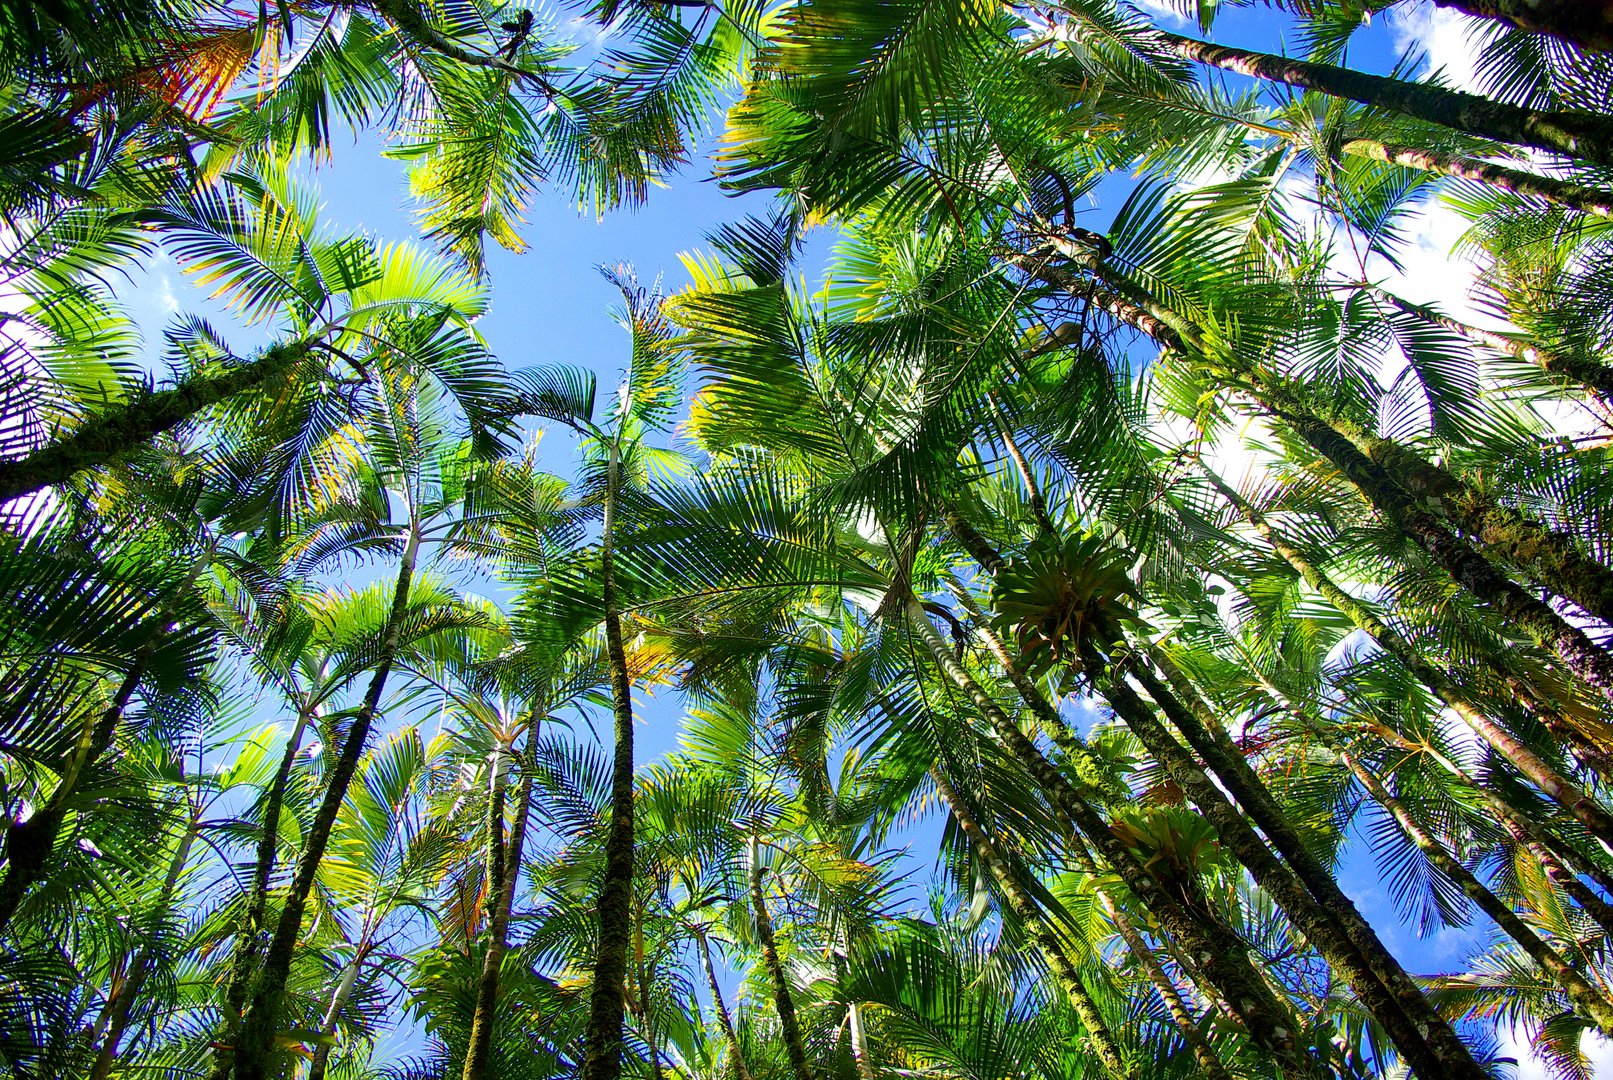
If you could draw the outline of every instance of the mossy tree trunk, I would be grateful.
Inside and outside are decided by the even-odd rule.
[[[796,1080],[814,1080],[788,979],[778,950],[775,930],[766,903],[760,854],[760,838],[754,834],[747,839],[747,870],[753,921],[770,985],[791,1072]]]

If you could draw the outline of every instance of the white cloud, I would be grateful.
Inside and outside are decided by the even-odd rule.
[[[1440,72],[1448,84],[1465,89],[1478,89],[1477,66],[1478,51],[1475,47],[1475,35],[1483,25],[1480,21],[1423,0],[1417,4],[1395,6],[1388,14],[1388,23],[1395,49],[1400,55],[1422,53],[1426,59],[1425,66],[1414,74],[1420,78]]]
[[[1517,1080],[1556,1080],[1545,1063],[1532,1053],[1527,1032],[1514,1028],[1499,1030],[1503,1053],[1516,1058],[1518,1062]],[[1613,1080],[1613,1043],[1587,1031],[1581,1038],[1580,1049],[1591,1061],[1591,1075],[1599,1080]]]

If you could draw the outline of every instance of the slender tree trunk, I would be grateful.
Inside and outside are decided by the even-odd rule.
[[[616,1080],[620,1076],[625,1004],[624,991],[633,924],[631,908],[634,866],[634,739],[630,681],[622,635],[614,572],[613,535],[620,480],[619,446],[610,441],[601,543],[601,581],[607,651],[611,671],[615,747],[612,774],[611,816],[605,851],[607,865],[599,899],[600,935],[591,993],[585,1056],[579,1080]]]
[[[1363,604],[1342,590],[1272,528],[1263,516],[1206,467],[1205,476],[1273,548],[1313,588],[1402,665],[1532,783],[1576,818],[1592,835],[1613,843],[1613,815],[1492,719],[1446,675],[1425,659],[1412,644],[1381,621]]]
[[[1219,778],[1291,861],[1299,860],[1299,876],[1279,859],[1180,744],[1169,733],[1120,675],[1106,677],[1107,659],[1090,638],[1083,643],[1081,656],[1086,672],[1130,730],[1219,833],[1220,840],[1286,913],[1295,926],[1347,981],[1363,1005],[1389,1035],[1404,1061],[1421,1075],[1480,1080],[1487,1075],[1385,949],[1330,876],[1303,873],[1318,864],[1266,798],[1205,739]],[[1156,690],[1174,705],[1166,709],[1174,723],[1201,731],[1195,719],[1139,665],[1130,666],[1152,696]],[[1110,626],[1096,629],[1109,640],[1118,640]]]
[[[277,857],[280,818],[293,767],[307,726],[314,714],[313,704],[305,703],[298,711],[296,720],[265,801],[261,835],[258,840],[252,881],[245,911],[232,958],[230,975],[226,990],[225,1020],[233,1039],[250,989],[253,969],[265,943],[262,939],[270,884]]]
[[[115,406],[93,416],[69,434],[13,461],[0,461],[0,503],[64,482],[76,472],[106,463],[186,421],[207,408],[286,371],[308,354],[308,346],[299,342],[271,347],[257,358],[215,376],[195,375],[170,388],[146,395],[128,404]]]
[[[905,606],[908,622],[943,672],[971,701],[1070,827],[1086,837],[1130,890],[1193,959],[1199,971],[1234,1012],[1257,1046],[1272,1056],[1289,1076],[1322,1078],[1323,1066],[1302,1049],[1291,1018],[1253,968],[1244,941],[1225,924],[1202,922],[1155,877],[1094,808],[1087,804],[958,662],[931,623],[919,599],[910,596]]]
[[[996,882],[1009,908],[1028,931],[1047,961],[1056,981],[1065,993],[1091,1041],[1091,1047],[1107,1072],[1117,1078],[1133,1078],[1138,1075],[1126,1064],[1125,1057],[1097,1006],[1035,900],[1026,890],[988,832],[980,824],[939,766],[931,766],[930,775],[959,828],[975,849]]]
[[[1558,983],[1584,1016],[1608,1037],[1613,1037],[1613,1005],[1598,992],[1508,906],[1504,903],[1437,839],[1421,826],[1398,800],[1393,797],[1375,775],[1347,751],[1338,750],[1341,759],[1374,800],[1390,814],[1405,834],[1429,859],[1432,864],[1460,887],[1465,894],[1552,979]]]
[[[225,1075],[232,1067],[238,1080],[269,1080],[274,1075],[272,1045],[280,1024],[281,1005],[307,904],[339,810],[362,757],[401,639],[420,540],[419,524],[411,519],[405,550],[398,570],[393,599],[375,668],[360,709],[327,780],[324,794],[307,834],[287,896],[257,976],[234,1049],[233,1064],[220,1062]]]
[[[339,1017],[352,993],[368,952],[368,941],[362,940],[352,960],[344,969],[318,1031],[328,1040],[333,1039]],[[330,1056],[333,1048],[330,1041],[322,1041],[315,1049],[307,1080],[325,1080]]]
[[[1554,203],[1601,217],[1613,217],[1613,193],[1472,158],[1426,149],[1381,143],[1375,140],[1357,138],[1346,141],[1341,148],[1345,153],[1445,176],[1474,180],[1513,194],[1543,198]]]
[[[862,1021],[861,1007],[854,1001],[847,1004],[850,1043],[854,1066],[860,1080],[876,1080],[876,1073],[867,1047],[866,1036]]]
[[[1580,359],[1546,351],[1512,337],[1463,323],[1426,306],[1416,304],[1383,289],[1372,288],[1370,293],[1400,310],[1438,325],[1470,342],[1527,362],[1561,379],[1581,385],[1604,401],[1613,402],[1613,367],[1592,360]]]
[[[508,841],[502,839],[504,784],[502,777],[489,780],[494,792],[490,800],[497,807],[489,811],[488,874],[488,942],[478,983],[475,1011],[462,1080],[486,1080],[497,1017],[497,1009],[502,963],[507,947],[508,928],[512,913],[514,896],[523,856],[525,834],[532,800],[534,770],[529,766],[523,770]],[[528,726],[526,750],[529,757],[534,753],[542,718],[534,716]],[[504,764],[508,752],[500,749],[500,764]]]
[[[1475,17],[1499,20],[1521,30],[1551,35],[1588,52],[1613,52],[1613,4],[1605,0],[1435,0],[1436,5],[1460,11]]]
[[[786,974],[778,953],[774,929],[766,904],[763,888],[759,838],[753,834],[748,840],[749,886],[756,931],[762,951],[764,966],[769,976],[790,1068],[795,1080],[814,1080],[806,1052]]]
[[[153,957],[151,948],[142,946],[137,952],[122,983],[109,1002],[97,1027],[103,1029],[96,1033],[99,1049],[89,1074],[89,1080],[107,1080],[115,1066],[120,1045],[125,1033],[133,1004],[139,1000],[152,966]],[[193,815],[171,861],[158,899],[157,910],[165,913],[170,905],[198,831],[200,817]]]
[[[753,1080],[746,1065],[738,1038],[720,988],[705,931],[696,929],[694,933],[712,998],[729,1050],[729,1061],[735,1080]]]
[[[1261,80],[1282,83],[1398,113],[1483,138],[1535,148],[1605,165],[1613,163],[1613,121],[1596,113],[1533,110],[1465,92],[1373,75],[1334,65],[1307,62],[1259,52],[1216,45],[1157,30],[1153,34],[1167,49],[1189,60]]]
[[[1140,966],[1165,1005],[1175,1027],[1194,1055],[1201,1076],[1206,1080],[1233,1080],[1201,1030],[1177,987],[1149,945],[1124,913],[1108,896],[1103,895],[1111,920],[1130,954]]]

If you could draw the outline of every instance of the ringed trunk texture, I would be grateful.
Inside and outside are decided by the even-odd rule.
[[[1344,591],[1271,527],[1265,517],[1214,474],[1205,469],[1210,482],[1305,581],[1411,673],[1485,741],[1547,795],[1574,816],[1592,834],[1613,844],[1613,816],[1569,779],[1561,775],[1502,726],[1492,720],[1480,706],[1420,653],[1412,644],[1378,618],[1370,609]]]
[[[744,1060],[740,1044],[729,1012],[724,1001],[712,959],[708,940],[704,931],[696,931],[695,935],[708,985],[729,1050],[729,1065],[735,1080],[751,1080],[751,1075]]]
[[[344,970],[322,1021],[320,1033],[328,1037],[334,1036],[338,1019],[352,993],[368,952],[367,943],[361,943],[353,959]],[[307,1080],[325,1080],[332,1048],[331,1043],[323,1042],[315,1050]]]
[[[1613,52],[1613,4],[1605,0],[1435,0],[1436,5],[1460,11],[1472,16],[1498,20],[1522,30],[1551,35],[1589,52]]]
[[[1193,1053],[1201,1076],[1207,1080],[1233,1080],[1204,1035],[1176,985],[1165,970],[1153,950],[1123,912],[1108,897],[1104,896],[1112,922],[1131,955],[1142,968],[1147,978],[1164,1003],[1175,1027]]]
[[[762,951],[764,966],[768,973],[788,1060],[795,1080],[815,1080],[809,1064],[789,984],[778,953],[774,928],[766,905],[759,854],[759,839],[753,835],[749,840],[749,886],[755,926]]]
[[[1037,903],[1024,888],[992,837],[979,822],[939,766],[931,766],[930,775],[959,828],[986,865],[1009,907],[1031,935],[1071,1004],[1092,1042],[1092,1048],[1108,1073],[1117,1078],[1137,1078],[1137,1073],[1128,1067],[1123,1054],[1101,1013],[1064,950],[1063,946],[1047,923]]]
[[[1105,658],[1089,640],[1083,645],[1082,657],[1087,674],[1125,723],[1218,832],[1220,839],[1278,904],[1309,941],[1347,981],[1363,1005],[1386,1030],[1403,1060],[1420,1075],[1481,1080],[1488,1076],[1383,947],[1330,877],[1318,894],[1273,852],[1125,681],[1123,676],[1105,679]],[[1263,828],[1272,817],[1267,799],[1241,782],[1236,768],[1219,777]],[[1167,710],[1173,721],[1197,727],[1195,719],[1168,694],[1176,708]],[[1276,827],[1284,839],[1270,838],[1279,849],[1288,848],[1297,837],[1279,820]],[[1299,844],[1302,863],[1316,864],[1315,858]],[[1141,665],[1130,665],[1147,689],[1149,684]]]
[[[1344,153],[1432,173],[1477,181],[1517,195],[1539,197],[1563,206],[1601,217],[1613,217],[1613,193],[1472,158],[1419,148],[1384,143],[1367,139],[1351,139],[1341,146]]]
[[[1253,1041],[1291,1075],[1319,1080],[1327,1075],[1324,1067],[1301,1048],[1292,1019],[1254,969],[1242,938],[1223,924],[1202,922],[1151,873],[1136,854],[1114,833],[1099,812],[1079,796],[1064,777],[1019,730],[996,703],[956,660],[916,597],[909,597],[904,608],[909,623],[945,675],[967,696],[1070,827],[1087,838],[1137,899],[1155,916],[1168,934],[1191,956],[1196,967],[1236,1015]]]
[[[614,573],[613,535],[620,474],[619,449],[613,441],[610,446],[601,540],[601,582],[606,642],[612,688],[614,740],[610,821],[605,850],[605,874],[599,897],[600,934],[591,992],[584,1059],[579,1080],[616,1080],[620,1076],[625,1020],[625,982],[633,932],[632,897],[634,866],[634,739],[630,679],[624,647]]]
[[[1551,978],[1558,983],[1584,1016],[1606,1035],[1613,1038],[1613,1005],[1599,993],[1507,905],[1482,883],[1440,841],[1425,830],[1373,774],[1348,752],[1338,751],[1342,760],[1375,801],[1391,815],[1404,832],[1441,872],[1459,885],[1463,892]]]
[[[308,354],[308,346],[300,342],[271,347],[259,357],[216,376],[196,375],[168,389],[154,392],[128,404],[116,406],[89,418],[81,427],[17,460],[0,461],[0,503],[61,483],[79,471],[102,465],[175,427],[209,407],[285,371]]]
[[[234,1049],[233,1069],[238,1080],[269,1080],[274,1074],[272,1052],[274,1036],[279,1029],[281,1005],[308,900],[337,815],[361,759],[400,643],[420,541],[419,527],[411,521],[406,546],[399,567],[388,622],[370,684],[325,786],[325,791],[308,833],[283,907],[254,984]]]
[[[1596,113],[1533,110],[1465,92],[1373,75],[1334,65],[1309,62],[1214,44],[1155,30],[1156,40],[1186,59],[1261,80],[1286,84],[1398,113],[1483,138],[1535,148],[1605,165],[1613,163],[1613,121]]]

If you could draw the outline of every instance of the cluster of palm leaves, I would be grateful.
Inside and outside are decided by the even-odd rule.
[[[1282,5],[1297,58],[1210,44],[1215,0],[1184,8],[1205,34],[1188,37],[1111,0],[601,4],[577,15],[601,33],[580,47],[540,11],[477,1],[54,0],[0,11],[0,514],[0,1064],[14,1076],[852,1079],[1503,1076],[1519,1039],[1558,1076],[1588,1078],[1597,1041],[1613,1037],[1613,472],[1613,115],[1609,26],[1573,5],[1472,0],[1480,87],[1345,64],[1373,3],[1309,0]],[[599,213],[643,198],[726,108],[716,174],[731,190],[776,193],[776,212],[717,227],[670,297],[610,269],[633,349],[613,392],[582,368],[505,369],[482,333],[489,242],[520,251],[524,208],[545,182]],[[409,168],[421,235],[396,244],[322,224],[310,167],[331,156],[336,125],[368,133]],[[1478,315],[1458,317],[1400,295],[1391,284],[1417,216],[1434,202],[1464,217]],[[177,317],[149,350],[117,287],[167,257],[239,325]],[[1475,942],[1455,964],[1409,966],[1351,900],[1368,865],[1403,924]],[[676,748],[648,764],[635,750],[636,706],[658,690],[682,710]],[[542,425],[576,435],[574,476],[539,467]],[[840,236],[822,278],[803,255],[809,229]]]

